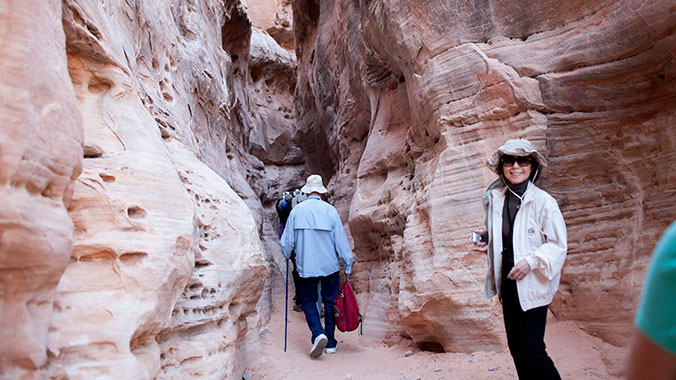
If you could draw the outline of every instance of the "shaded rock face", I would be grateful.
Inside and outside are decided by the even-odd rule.
[[[302,172],[303,158],[293,141],[291,104],[295,82],[295,58],[271,37],[252,26],[243,4],[238,1],[191,1],[99,2],[67,0],[43,2],[40,6],[21,2],[1,7],[2,69],[0,92],[3,100],[0,160],[0,184],[6,205],[0,213],[1,340],[0,378],[99,378],[161,379],[188,378],[211,379],[238,378],[260,339],[258,331],[269,319],[273,271],[277,265],[261,239],[270,213],[260,200],[272,199],[275,191],[265,178],[264,163],[288,177]]]
[[[676,8],[668,1],[527,2],[370,1],[360,3],[304,1],[294,2],[298,82],[295,103],[307,166],[330,177],[336,205],[349,225],[356,253],[355,282],[365,315],[364,332],[394,342],[399,335],[409,336],[423,346],[440,346],[447,351],[499,350],[504,343],[498,302],[483,297],[486,256],[466,244],[471,231],[482,227],[481,194],[495,177],[484,164],[489,155],[508,138],[528,137],[547,158],[550,165],[540,185],[558,200],[567,223],[570,247],[560,291],[550,309],[557,317],[571,320],[615,346],[627,345],[647,261],[658,235],[676,216],[674,156],[676,141],[673,124],[676,117],[675,52]]]

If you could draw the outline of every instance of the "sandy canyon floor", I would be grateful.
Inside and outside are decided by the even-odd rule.
[[[449,353],[437,353],[419,350],[410,340],[404,339],[397,345],[389,346],[356,332],[344,333],[336,331],[338,342],[338,352],[331,355],[325,354],[314,360],[307,355],[310,348],[310,333],[305,322],[303,313],[293,311],[289,304],[287,352],[284,352],[284,302],[283,298],[275,306],[271,321],[262,338],[262,353],[247,370],[251,376],[251,380],[301,380],[312,379],[335,380],[498,380],[518,379],[508,350],[501,352]],[[571,322],[563,322],[550,318],[547,327],[545,340],[548,352],[555,363],[563,379],[588,380],[617,380],[618,378],[609,374],[602,361],[600,347],[604,344],[601,339],[588,335]]]

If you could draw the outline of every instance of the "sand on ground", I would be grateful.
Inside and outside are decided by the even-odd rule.
[[[302,380],[311,379],[334,380],[498,380],[518,379],[510,354],[506,348],[502,352],[438,353],[421,350],[408,338],[393,346],[389,346],[367,335],[359,335],[358,331],[343,333],[337,330],[338,350],[334,355],[324,354],[315,359],[309,357],[310,344],[310,333],[302,312],[294,312],[289,303],[287,349],[284,353],[284,299],[280,297],[274,308],[270,323],[261,333],[261,353],[247,369],[251,380]],[[547,349],[563,379],[584,380],[617,380],[618,378],[609,374],[602,360],[601,347],[605,344],[601,339],[588,335],[571,321],[560,321],[550,318],[547,325],[545,339]]]

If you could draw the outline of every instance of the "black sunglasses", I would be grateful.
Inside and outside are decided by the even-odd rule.
[[[503,155],[501,159],[503,163],[503,165],[507,167],[511,167],[516,163],[521,167],[525,167],[531,164],[532,158],[531,160],[531,156],[519,156]]]

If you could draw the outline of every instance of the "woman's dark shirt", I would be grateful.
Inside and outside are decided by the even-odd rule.
[[[502,216],[503,251],[502,252],[503,257],[502,270],[502,277],[503,281],[507,280],[507,275],[514,266],[513,237],[513,226],[516,214],[520,208],[521,200],[508,189],[507,188]],[[509,188],[517,194],[522,197],[526,190],[529,181],[525,181],[518,185],[508,184]]]

